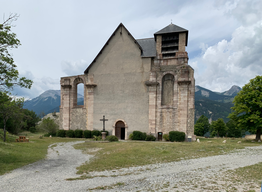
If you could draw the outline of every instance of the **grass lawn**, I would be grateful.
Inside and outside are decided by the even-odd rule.
[[[262,184],[262,163],[259,163],[257,164],[245,167],[237,168],[239,169],[231,170],[227,171],[227,177],[226,179],[230,180],[233,182],[242,183],[243,181],[252,183],[252,182],[256,184],[260,187]]]
[[[75,145],[75,148],[83,150],[84,153],[93,154],[94,156],[90,161],[90,162],[78,167],[78,173],[80,174],[87,173],[93,171],[99,171],[116,169],[134,166],[139,166],[149,164],[170,162],[174,161],[178,161],[184,159],[189,159],[210,156],[224,154],[229,152],[235,149],[241,149],[247,146],[256,146],[262,143],[252,143],[251,141],[247,141],[243,139],[226,139],[227,143],[222,143],[223,139],[222,138],[216,139],[210,139],[200,138],[201,143],[193,142],[140,142],[136,141],[122,142],[102,143],[98,143],[88,142],[80,144]],[[243,142],[240,144],[236,143],[239,141]]]
[[[137,141],[117,142],[105,143],[87,142],[75,145],[75,149],[80,149],[85,153],[94,155],[90,162],[78,167],[78,173],[81,174],[96,171],[109,170],[149,164],[170,162],[179,160],[203,157],[224,154],[236,149],[240,149],[249,146],[256,146],[262,144],[255,142],[256,143],[242,139],[228,139],[226,144],[222,143],[223,139],[210,139],[200,138],[201,143],[193,142],[141,142]],[[26,135],[30,142],[29,143],[5,142],[0,141],[0,175],[8,172],[12,170],[37,161],[45,158],[47,153],[48,146],[54,143],[76,141],[85,139],[46,137],[42,139],[38,137],[42,134],[33,134],[25,131],[22,135]],[[238,179],[254,179],[254,173],[256,173],[256,182],[260,182],[262,178],[261,174],[262,168],[262,163],[259,164],[238,169],[231,172],[234,176],[239,175]],[[242,143],[238,145],[237,141],[242,141]]]
[[[29,132],[25,132],[19,135],[26,135],[30,142],[26,143],[14,142],[6,142],[0,141],[0,175],[1,175],[8,172],[12,170],[23,166],[37,161],[45,158],[47,153],[48,146],[53,143],[62,142],[67,142],[71,141],[84,140],[84,139],[61,138],[51,137],[53,138],[45,137],[42,140],[38,137],[42,134],[33,134]]]

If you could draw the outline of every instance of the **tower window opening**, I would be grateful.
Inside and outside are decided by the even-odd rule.
[[[168,35],[163,35],[162,38],[162,45],[161,49],[162,57],[164,58],[175,57],[176,55],[176,53],[179,49],[179,34],[166,34]]]

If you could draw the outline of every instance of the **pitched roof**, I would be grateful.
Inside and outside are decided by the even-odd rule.
[[[143,51],[143,50],[141,46],[134,38],[124,25],[121,23],[119,25],[107,41],[100,51],[92,62],[87,68],[84,72],[85,74],[88,73],[89,70],[96,61],[96,60],[101,53],[102,55],[102,53],[104,49],[109,43],[109,42],[111,39],[115,34],[117,30],[121,27],[123,27],[128,33],[134,41],[134,43],[138,45],[138,47],[141,51],[142,53]]]
[[[171,24],[160,30],[153,35],[165,34],[169,33],[182,32],[187,32],[189,31],[183,28],[178,26],[171,23]]]
[[[137,41],[142,48],[143,49],[141,57],[155,57],[156,55],[156,50],[155,39],[153,38],[147,38],[145,39],[137,39]]]
[[[155,39],[157,35],[167,34],[174,33],[180,33],[185,32],[186,34],[186,45],[187,47],[188,37],[188,30],[185,29],[179,26],[175,25],[171,23],[172,24],[170,24],[164,28],[155,33],[154,32]]]

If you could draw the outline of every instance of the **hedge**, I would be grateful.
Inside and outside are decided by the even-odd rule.
[[[75,137],[78,138],[82,138],[83,136],[83,130],[76,129],[74,133]]]
[[[170,131],[169,134],[169,140],[172,142],[176,141],[179,142],[185,141],[185,133],[184,132],[174,131]]]
[[[165,140],[166,141],[171,141],[169,139],[169,135],[168,134],[164,134],[163,137]]]
[[[93,130],[91,133],[92,138],[94,136],[101,136],[102,135],[100,131],[98,130]]]
[[[157,138],[152,135],[147,135],[145,139],[147,141],[155,141],[156,139]]]
[[[75,133],[74,130],[67,130],[66,132],[66,136],[72,138],[76,135],[73,134]]]
[[[87,138],[92,138],[91,131],[89,130],[85,130],[84,132],[83,130],[84,137]]]
[[[66,130],[58,130],[56,134],[57,137],[65,137],[66,135]]]
[[[133,131],[133,140],[145,140],[147,135],[145,135],[147,134],[140,131]]]

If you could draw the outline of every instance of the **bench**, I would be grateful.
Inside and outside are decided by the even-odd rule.
[[[16,141],[17,142],[29,142],[29,139],[25,139],[27,138],[24,136],[19,136],[18,140],[17,138]]]

